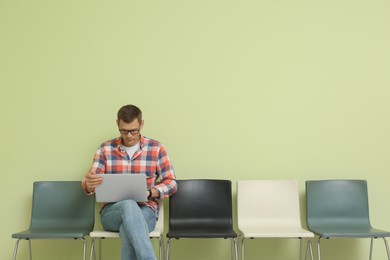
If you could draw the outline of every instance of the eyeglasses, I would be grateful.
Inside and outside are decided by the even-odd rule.
[[[119,129],[119,132],[122,134],[127,135],[129,133],[133,135],[139,133],[140,129],[140,127],[137,129],[127,130],[123,129]]]

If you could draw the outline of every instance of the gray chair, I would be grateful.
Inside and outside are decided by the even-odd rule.
[[[306,188],[307,212],[307,222],[309,230],[318,235],[318,259],[321,260],[320,242],[321,238],[370,238],[371,240],[369,259],[372,259],[373,240],[377,238],[383,238],[385,245],[388,259],[390,260],[388,245],[385,238],[390,236],[389,232],[376,229],[371,226],[369,216],[367,182],[364,180],[321,180],[317,181],[306,181]]]
[[[95,201],[93,196],[86,196],[81,186],[81,181],[40,181],[34,183],[33,189],[32,210],[31,220],[29,229],[22,232],[12,234],[12,238],[17,239],[14,252],[13,259],[15,260],[18,252],[18,247],[20,240],[27,240],[29,243],[29,254],[30,260],[32,259],[31,246],[31,240],[36,239],[80,239],[83,243],[83,259],[86,260],[86,242],[85,237],[93,230],[94,224]]]

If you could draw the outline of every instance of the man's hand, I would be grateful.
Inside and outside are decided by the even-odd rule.
[[[95,170],[92,169],[92,166],[87,173],[85,177],[85,181],[87,192],[94,192],[96,187],[97,187],[103,182],[103,178],[97,175],[95,171]]]

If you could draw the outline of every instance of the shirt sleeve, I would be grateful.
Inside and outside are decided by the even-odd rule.
[[[105,155],[103,151],[103,146],[100,146],[98,150],[96,152],[94,157],[92,166],[92,170],[95,170],[96,174],[104,174],[106,171],[106,159]]]
[[[174,172],[173,166],[165,149],[161,144],[158,155],[157,167],[157,171],[160,176],[160,178],[161,182],[155,186],[153,187],[158,190],[160,195],[160,199],[169,197],[170,195],[174,194],[177,190],[177,186],[176,178]]]
[[[91,170],[92,169],[93,171],[94,169],[97,174],[101,174],[105,173],[105,166],[106,162],[105,157],[103,152],[103,148],[101,145],[98,150],[96,152],[93,161]],[[83,178],[82,183],[82,187],[84,191],[87,195],[91,195],[95,193],[93,192],[88,192],[86,188],[86,185],[85,178]]]

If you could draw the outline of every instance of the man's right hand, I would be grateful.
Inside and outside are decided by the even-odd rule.
[[[96,174],[95,170],[91,167],[87,173],[85,177],[85,183],[87,191],[88,192],[94,192],[96,187],[97,187],[103,182],[103,178]]]

